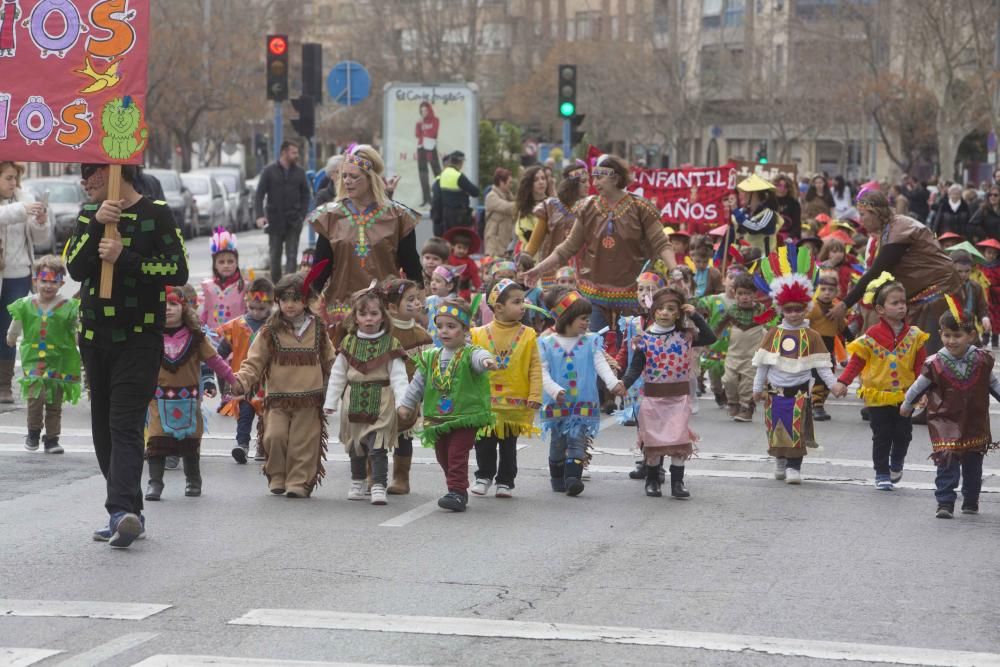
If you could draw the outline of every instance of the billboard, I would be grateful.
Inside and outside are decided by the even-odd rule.
[[[146,141],[146,98],[150,23],[149,0],[0,0],[0,63],[7,75],[0,79],[0,153],[3,159],[34,162],[141,163]]]
[[[387,176],[399,175],[400,179],[393,198],[408,206],[425,212],[430,210],[431,187],[441,170],[441,158],[454,151],[462,151],[466,157],[463,172],[470,181],[478,184],[478,94],[476,85],[467,83],[425,84],[388,83],[384,88],[383,151]]]

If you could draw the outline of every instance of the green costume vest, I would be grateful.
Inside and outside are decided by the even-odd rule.
[[[54,301],[50,310],[42,310],[35,301],[35,297],[28,295],[7,306],[12,318],[22,323],[23,333],[20,349],[22,376],[19,380],[24,398],[37,398],[44,389],[46,403],[54,402],[54,388],[62,388],[64,402],[76,403],[81,395],[81,360],[76,341],[79,319],[79,299],[63,300],[60,296]]]
[[[494,417],[490,409],[490,393],[488,373],[474,373],[471,364],[471,353],[473,346],[467,345],[454,356],[443,374],[440,370],[440,348],[425,349],[416,360],[417,367],[425,379],[423,406],[424,429],[418,433],[424,447],[432,447],[440,435],[464,428],[482,428],[493,424]]]

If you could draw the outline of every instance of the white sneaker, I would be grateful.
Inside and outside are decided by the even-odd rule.
[[[492,484],[492,480],[477,478],[471,487],[470,492],[475,495],[482,496],[486,495]]]
[[[591,478],[591,474],[589,468],[590,467],[584,466],[583,470],[581,474],[581,479],[584,480],[590,480]]]
[[[786,471],[786,484],[795,485],[801,484],[801,474],[800,470],[793,468],[789,467]]]
[[[902,469],[898,471],[890,470],[890,481],[894,484],[899,483],[903,476],[903,471]]]
[[[348,500],[364,500],[367,494],[365,494],[367,485],[364,480],[352,480],[348,495]]]
[[[774,476],[776,480],[786,480],[787,459],[783,458],[776,458],[775,465]]]
[[[372,485],[371,490],[371,505],[387,505],[386,490],[386,486],[377,483]]]
[[[510,487],[506,485],[502,484],[497,484],[495,493],[495,497],[500,498],[512,498],[512,491]]]

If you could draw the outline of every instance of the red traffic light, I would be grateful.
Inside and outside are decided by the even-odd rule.
[[[273,55],[280,56],[286,53],[288,46],[287,38],[283,36],[273,36],[268,41],[268,51]]]

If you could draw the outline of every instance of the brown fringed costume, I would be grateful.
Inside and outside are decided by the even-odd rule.
[[[320,321],[312,315],[306,315],[307,320],[298,331],[292,331],[290,325],[277,332],[269,323],[261,327],[236,377],[246,391],[263,383],[265,392],[264,413],[259,426],[259,439],[266,456],[264,471],[273,494],[284,490],[297,495],[308,496],[326,473],[322,463],[325,458],[327,443],[326,419],[322,408],[325,396],[325,385],[335,356],[334,349]]]

